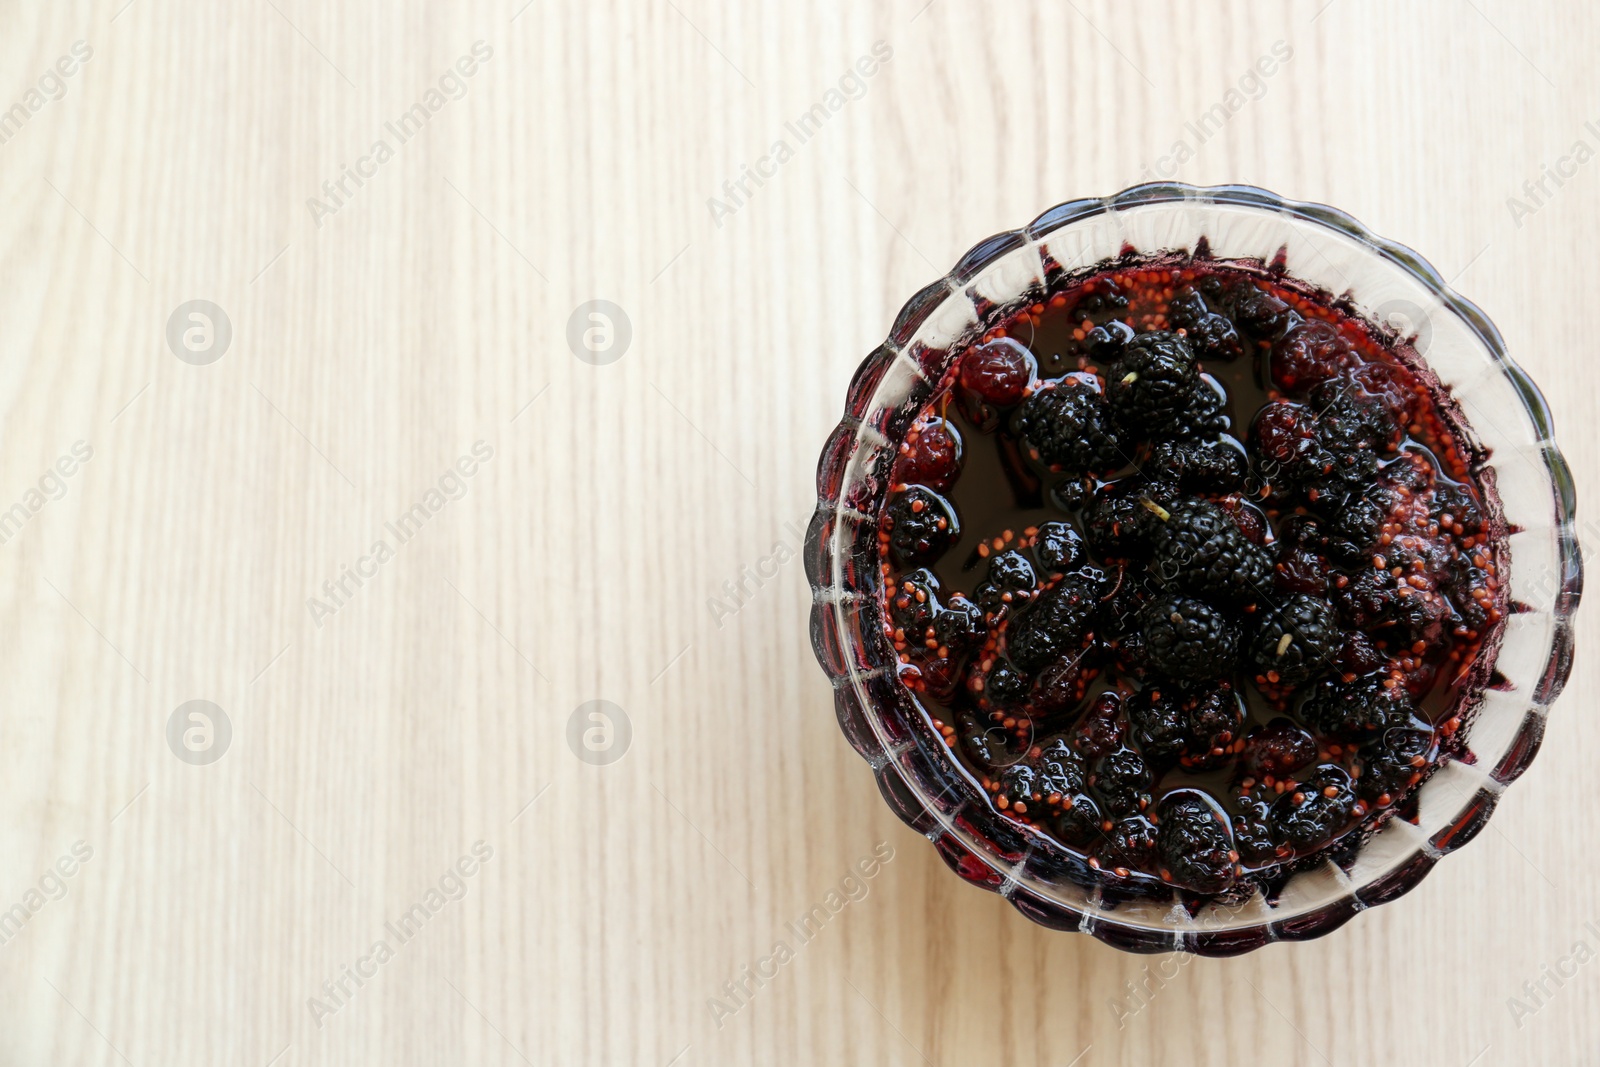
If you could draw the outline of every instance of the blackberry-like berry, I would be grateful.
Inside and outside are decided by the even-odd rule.
[[[1021,703],[1029,694],[1032,684],[1030,677],[1011,663],[1002,658],[989,672],[983,680],[982,694],[992,706],[999,708],[1009,707]]]
[[[885,514],[889,521],[889,544],[901,565],[910,566],[934,562],[959,535],[959,524],[953,507],[941,496],[922,486],[911,486],[886,508]]]
[[[1247,540],[1232,517],[1216,505],[1202,499],[1175,503],[1162,515],[1154,530],[1154,552],[1150,571],[1166,588],[1236,603],[1248,603],[1263,597],[1271,587],[1272,558],[1261,548]]]
[[[1432,732],[1411,727],[1389,727],[1359,748],[1363,771],[1356,784],[1360,796],[1379,806],[1386,806],[1397,800],[1413,786],[1430,764]]]
[[[1027,761],[1023,760],[998,769],[994,776],[996,805],[1003,810],[1013,811],[1019,814],[1027,814],[1038,790],[1036,769]]]
[[[1251,642],[1249,653],[1256,670],[1269,681],[1291,686],[1299,685],[1325,673],[1331,668],[1344,640],[1332,604],[1323,598],[1298,594],[1287,598],[1263,614]]]
[[[1281,718],[1251,732],[1246,744],[1245,765],[1254,774],[1282,779],[1287,777],[1316,758],[1318,750],[1315,740],[1311,735],[1288,719]]]
[[[1304,396],[1316,383],[1332,378],[1356,361],[1353,347],[1336,327],[1325,321],[1313,319],[1302,323],[1291,330],[1272,346],[1270,370],[1273,383],[1288,396]]]
[[[1281,846],[1274,836],[1270,823],[1271,798],[1276,796],[1268,789],[1264,795],[1247,792],[1239,794],[1235,801],[1241,811],[1233,816],[1232,829],[1236,849],[1245,860],[1253,864],[1268,864],[1284,857],[1288,851],[1287,846]]]
[[[1270,526],[1267,516],[1258,506],[1250,502],[1238,493],[1233,493],[1216,500],[1217,504],[1233,521],[1247,541],[1261,548],[1265,545]]]
[[[1334,590],[1334,597],[1343,618],[1356,629],[1369,630],[1388,620],[1394,611],[1398,596],[1398,580],[1387,570],[1367,566]]]
[[[1326,526],[1327,535],[1325,545],[1329,553],[1352,565],[1368,564],[1383,532],[1384,526],[1399,500],[1395,491],[1381,484],[1372,484],[1353,493],[1341,506],[1332,511]]]
[[[1152,480],[1136,476],[1115,482],[1098,492],[1090,500],[1083,515],[1088,541],[1101,556],[1116,559],[1133,558],[1147,554],[1160,521],[1145,501],[1164,508],[1178,500],[1178,490],[1175,482],[1163,479]]]
[[[1183,412],[1199,379],[1193,351],[1181,336],[1166,330],[1139,335],[1126,347],[1120,360],[1105,372],[1107,399],[1122,426],[1144,430],[1168,424]]]
[[[1058,584],[1036,598],[1032,607],[1014,624],[1009,636],[1008,651],[1017,664],[1027,670],[1035,670],[1070,651],[1076,651],[1090,624],[1098,604],[1098,590],[1094,582],[1082,575],[1070,574]]]
[[[1140,692],[1128,701],[1129,720],[1141,751],[1152,761],[1174,760],[1183,752],[1188,736],[1188,718],[1175,694],[1157,687],[1150,687]]]
[[[900,450],[901,454],[896,469],[896,479],[904,483],[925,485],[939,492],[948,492],[958,476],[963,447],[961,436],[955,427],[944,418],[931,418],[913,428]]]
[[[1148,466],[1165,476],[1176,479],[1182,488],[1197,491],[1227,493],[1244,485],[1248,472],[1249,461],[1244,448],[1233,437],[1224,437],[1213,440],[1190,442],[1165,441],[1155,445]]]
[[[1125,722],[1122,716],[1122,697],[1114,691],[1105,691],[1097,697],[1073,731],[1073,740],[1078,751],[1091,758],[1102,757],[1116,750],[1122,743],[1125,733]]]
[[[1435,488],[1430,506],[1430,516],[1444,528],[1463,536],[1473,536],[1483,531],[1484,523],[1482,511],[1472,493],[1464,487],[1455,483],[1440,481]]]
[[[1037,585],[1034,569],[1025,556],[1016,551],[1007,551],[990,556],[986,580],[977,587],[974,594],[978,603],[986,612],[993,613],[1008,605],[1019,607],[1027,602]]]
[[[1037,755],[1030,755],[1014,765],[1002,768],[996,775],[1000,796],[1006,797],[1009,804],[1020,813],[1036,817],[1061,810],[1061,806],[1085,788],[1085,767],[1082,759],[1060,736],[1046,741],[1038,748]]]
[[[1280,538],[1279,557],[1274,568],[1274,581],[1278,592],[1323,595],[1327,593],[1330,567],[1327,559],[1314,550],[1303,545],[1290,543]]]
[[[1208,687],[1188,687],[1159,683],[1149,686],[1128,702],[1129,716],[1135,737],[1146,756],[1155,761],[1179,760],[1185,768],[1193,770],[1208,769],[1232,758],[1231,746],[1242,729],[1245,711],[1231,684],[1224,682]]]
[[[1349,496],[1353,487],[1366,483],[1376,474],[1380,466],[1380,456],[1374,443],[1380,435],[1347,395],[1339,394],[1321,410],[1315,420],[1314,434],[1325,456],[1325,470],[1308,485],[1308,496],[1319,505],[1337,507],[1340,501]]]
[[[1135,331],[1125,323],[1119,320],[1114,319],[1096,327],[1087,334],[1081,344],[1083,353],[1092,361],[1105,365],[1120,358],[1125,347],[1135,338]]]
[[[1233,322],[1223,315],[1212,313],[1203,316],[1185,330],[1185,338],[1199,359],[1220,362],[1230,362],[1240,357],[1244,351],[1244,344]]]
[[[936,613],[932,623],[934,635],[939,645],[947,649],[951,655],[960,655],[972,650],[981,644],[987,633],[987,628],[983,611],[963,594],[957,593],[948,597],[943,609]]]
[[[1140,754],[1132,748],[1123,747],[1104,756],[1095,765],[1093,774],[1089,778],[1089,783],[1102,799],[1107,810],[1115,815],[1125,815],[1144,810],[1150,802],[1149,788],[1152,778],[1148,765]]]
[[[1128,297],[1115,282],[1107,280],[1098,284],[1094,290],[1081,297],[1074,308],[1074,321],[1082,321],[1085,317],[1099,324],[1104,318],[1118,316],[1127,310],[1130,302]]]
[[[1230,682],[1220,681],[1210,687],[1186,694],[1182,703],[1188,726],[1188,734],[1181,762],[1186,769],[1197,770],[1211,769],[1227,761],[1231,755],[1230,747],[1242,731],[1246,713],[1238,694]]]
[[[1203,295],[1193,286],[1185,286],[1173,294],[1167,305],[1167,319],[1174,329],[1190,329],[1207,315],[1212,313]]]
[[[1094,851],[1094,857],[1101,869],[1123,876],[1133,872],[1147,870],[1156,855],[1156,827],[1143,815],[1129,815],[1116,821],[1110,830],[1104,833]]]
[[[1055,387],[1036,392],[1021,405],[1016,416],[1016,429],[1026,445],[1043,463],[1054,468],[1083,472],[1110,471],[1123,463],[1119,439],[1106,410],[1104,399],[1095,389],[1078,378],[1070,376],[1059,381]]]
[[[1083,538],[1070,523],[1054,521],[1040,525],[1035,550],[1040,565],[1048,571],[1062,573],[1075,569],[1083,562],[1084,554]]]
[[[1206,680],[1229,674],[1238,658],[1238,635],[1233,623],[1224,614],[1203,601],[1184,596],[1166,595],[1152,600],[1140,614],[1145,659],[1151,668],[1172,678]]]
[[[1177,414],[1169,419],[1149,427],[1148,436],[1153,440],[1198,441],[1213,440],[1230,429],[1231,423],[1227,413],[1227,403],[1224,391],[1208,375],[1202,375],[1190,391],[1187,399]]]
[[[1069,744],[1065,738],[1055,737],[1044,741],[1039,747],[1039,754],[1033,761],[1039,776],[1038,780],[1040,788],[1046,799],[1053,795],[1060,798],[1066,798],[1085,789],[1086,771],[1083,759]]]
[[[1083,507],[1089,498],[1090,490],[1087,480],[1081,477],[1061,479],[1051,490],[1051,501],[1064,510],[1075,511]]]
[[[1342,673],[1349,675],[1360,675],[1374,672],[1384,665],[1386,661],[1383,654],[1366,634],[1359,631],[1351,631],[1346,634],[1344,643],[1337,658],[1337,666]]]
[[[1119,646],[1126,637],[1139,634],[1139,617],[1151,594],[1142,580],[1142,575],[1118,564],[1118,575],[1112,582],[1112,591],[1102,603],[1100,611],[1099,634],[1114,646]]]
[[[1066,844],[1083,847],[1100,838],[1105,818],[1097,802],[1086,792],[1081,791],[1068,798],[1063,798],[1060,813],[1055,817],[1054,828],[1057,836]]]
[[[907,642],[916,643],[925,638],[940,608],[938,597],[940,588],[937,577],[925,568],[902,574],[889,600],[890,618],[895,628],[902,632]]]
[[[1274,340],[1292,326],[1297,315],[1283,300],[1250,285],[1250,291],[1241,295],[1235,302],[1237,320],[1240,326],[1253,337],[1264,340]]]
[[[970,712],[959,712],[956,723],[958,740],[963,750],[983,769],[991,769],[1004,766],[1014,762],[1016,757],[1011,745],[1011,738],[1002,727]]]
[[[1473,595],[1474,591],[1486,589],[1487,572],[1473,564],[1466,557],[1459,557],[1452,561],[1446,576],[1446,591],[1451,604],[1459,618],[1457,633],[1481,634],[1490,622],[1492,602],[1478,599]]]
[[[1263,406],[1255,417],[1250,433],[1257,471],[1263,480],[1275,488],[1295,488],[1320,478],[1329,468],[1332,461],[1317,439],[1315,414],[1299,404],[1288,401],[1273,401]]]
[[[1403,686],[1384,684],[1389,680],[1384,673],[1361,676],[1349,682],[1337,677],[1325,679],[1311,690],[1300,707],[1300,716],[1312,728],[1326,734],[1349,734],[1370,732],[1409,725],[1414,715],[1414,705]]]
[[[1359,403],[1384,423],[1408,432],[1416,422],[1426,394],[1409,370],[1386,362],[1372,361],[1358,364],[1343,376],[1353,382],[1356,388],[1352,393]]]
[[[1077,706],[1085,695],[1089,679],[1083,661],[1085,657],[1082,651],[1067,654],[1046,666],[1039,671],[1033,695],[1033,703],[1042,714],[1053,714],[1064,712]]]
[[[1368,396],[1362,389],[1360,380],[1347,373],[1337,378],[1319,384],[1311,390],[1309,406],[1319,413],[1319,420],[1333,437],[1380,452],[1392,451],[1398,444],[1403,430],[1385,399]]]
[[[1316,768],[1308,778],[1300,781],[1296,789],[1281,796],[1273,806],[1269,816],[1269,824],[1274,835],[1280,842],[1300,851],[1308,851],[1327,842],[1348,825],[1359,802],[1348,774],[1338,766],[1325,764]]]
[[[1183,888],[1202,893],[1218,893],[1229,887],[1236,877],[1238,854],[1235,850],[1231,834],[1219,813],[1209,804],[1194,794],[1171,794],[1162,801],[1157,842],[1167,880]]]
[[[1244,353],[1244,344],[1234,323],[1225,312],[1236,299],[1235,291],[1220,284],[1213,277],[1200,281],[1198,288],[1186,287],[1178,291],[1168,303],[1167,316],[1172,327],[1181,331],[1198,359],[1229,363]]]
[[[1396,587],[1396,596],[1390,618],[1398,630],[1412,643],[1420,641],[1431,646],[1441,640],[1446,629],[1453,625],[1453,610],[1447,596],[1433,588],[1415,588],[1408,585]]]
[[[1383,466],[1381,478],[1384,484],[1409,496],[1423,495],[1435,486],[1438,472],[1430,458],[1408,448]]]

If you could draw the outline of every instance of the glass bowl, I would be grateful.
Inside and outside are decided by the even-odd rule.
[[[1021,230],[996,235],[974,246],[949,273],[914,296],[903,306],[885,342],[863,361],[849,387],[844,418],[828,439],[818,466],[818,505],[808,531],[805,562],[812,589],[811,636],[817,658],[833,682],[837,719],[847,739],[873,769],[883,796],[897,816],[927,838],[958,876],[999,894],[1030,919],[1054,929],[1084,932],[1123,950],[1224,956],[1327,934],[1367,908],[1398,898],[1483,829],[1504,789],[1526,769],[1539,748],[1548,711],[1569,676],[1573,647],[1571,620],[1581,594],[1581,560],[1573,529],[1574,489],[1570,472],[1553,439],[1551,415],[1539,391],[1507,354],[1499,332],[1477,307],[1455,294],[1431,264],[1331,207],[1288,201],[1256,187],[1158,183],[1136,186],[1107,199],[1082,199],[1055,206]],[[1349,308],[1411,343],[1458,404],[1484,454],[1480,478],[1498,492],[1509,530],[1511,608],[1498,650],[1496,683],[1484,692],[1459,757],[1442,765],[1416,790],[1413,818],[1392,817],[1355,853],[1295,874],[1269,897],[1259,889],[1243,904],[1187,906],[1176,891],[1164,898],[1118,891],[1082,877],[1082,861],[1048,838],[995,812],[986,793],[953,756],[895,672],[896,660],[881,623],[876,524],[897,445],[954,358],[992,322],[1043,294],[1047,284],[1128,253],[1194,252],[1220,260],[1281,261],[1289,276],[1343,297]]]

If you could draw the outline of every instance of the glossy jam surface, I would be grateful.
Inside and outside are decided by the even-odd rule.
[[[900,660],[900,678],[998,809],[1079,854],[1094,878],[1121,885],[1166,884],[1203,896],[1230,894],[1357,843],[1378,821],[1400,812],[1418,783],[1457,748],[1457,733],[1485,683],[1504,613],[1504,529],[1451,411],[1409,349],[1272,271],[1189,262],[1102,270],[1009,315],[959,356],[902,444],[879,524],[885,624]]]

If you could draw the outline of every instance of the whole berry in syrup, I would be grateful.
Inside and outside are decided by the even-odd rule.
[[[1038,584],[1033,566],[1021,552],[1011,550],[989,556],[987,579],[977,587],[975,598],[984,611],[994,615],[1010,604],[1019,608],[1031,598]]]
[[[1238,657],[1238,626],[1222,611],[1201,600],[1181,595],[1163,595],[1149,603],[1141,613],[1140,622],[1144,640],[1144,654],[1149,666],[1159,673],[1175,679],[1201,680],[1231,675]]]
[[[1127,728],[1122,706],[1123,702],[1121,695],[1113,691],[1107,691],[1095,699],[1078,724],[1072,739],[1076,749],[1086,757],[1091,759],[1106,756],[1121,746]]]
[[[1021,405],[1015,420],[1017,431],[1031,456],[1053,470],[1077,472],[1095,472],[1115,469],[1124,462],[1118,435],[1098,388],[1075,376],[1068,376],[1048,388],[1040,388]]]
[[[1130,429],[1170,424],[1184,412],[1199,378],[1194,354],[1183,338],[1173,333],[1157,332],[1139,336],[1125,348],[1119,360],[1107,372],[1106,392],[1107,398],[1120,423]]]
[[[938,646],[957,655],[969,652],[981,645],[987,633],[987,623],[983,610],[961,593],[956,593],[948,598],[941,610],[935,613],[932,622],[933,636]]]
[[[1095,764],[1088,781],[1100,798],[1104,809],[1118,815],[1128,815],[1143,811],[1149,806],[1152,774],[1141,753],[1130,747],[1122,747],[1104,755]]]
[[[1032,679],[1008,660],[999,660],[986,676],[979,679],[980,684],[976,688],[986,705],[998,708],[1011,708],[1025,700],[1032,687]]]
[[[1000,407],[1008,407],[1020,402],[1034,374],[1035,360],[1025,347],[1008,338],[1002,338],[976,347],[964,354],[960,362],[959,381],[962,387],[981,401]]]
[[[1184,753],[1180,761],[1185,767],[1200,770],[1217,768],[1234,756],[1234,744],[1241,734],[1246,713],[1238,694],[1230,682],[1218,682],[1189,690],[1182,703],[1188,727]]]
[[[1258,684],[1296,686],[1328,672],[1343,644],[1343,637],[1333,605],[1325,599],[1303,594],[1295,594],[1284,598],[1262,612],[1250,645],[1250,656]]]
[[[1231,437],[1221,437],[1213,440],[1188,442],[1163,441],[1153,449],[1147,465],[1175,477],[1182,488],[1190,491],[1227,493],[1243,487],[1249,474],[1249,459],[1243,445]]]
[[[1033,694],[1034,707],[1038,713],[1047,715],[1064,714],[1080,705],[1097,673],[1086,663],[1087,653],[1081,650],[1064,654],[1039,671]]]
[[[1297,851],[1307,851],[1327,843],[1348,826],[1353,817],[1364,814],[1365,806],[1356,795],[1349,773],[1337,765],[1326,764],[1317,766],[1305,779],[1283,794],[1270,810],[1269,823],[1278,839]]]
[[[897,470],[900,484],[921,484],[940,492],[948,492],[958,475],[962,451],[962,441],[959,433],[951,423],[942,418],[930,418],[919,423],[910,433],[901,447],[901,456]]]
[[[1364,743],[1359,751],[1363,772],[1357,781],[1358,791],[1363,797],[1379,807],[1388,806],[1414,786],[1431,767],[1434,739],[1432,732],[1408,725],[1390,727],[1381,731],[1377,737]]]
[[[1272,563],[1266,552],[1246,538],[1235,519],[1218,506],[1206,500],[1184,500],[1167,509],[1146,501],[1145,506],[1160,520],[1154,528],[1154,552],[1150,570],[1165,587],[1224,603],[1249,603],[1262,599],[1271,583]]]
[[[1040,564],[1046,571],[1063,573],[1077,568],[1085,559],[1085,549],[1083,537],[1071,523],[1062,521],[1051,521],[1040,526],[1035,545],[1035,552]]]
[[[1239,859],[1225,815],[1214,802],[1193,793],[1172,793],[1164,800],[1161,807],[1157,846],[1160,852],[1164,880],[1201,893],[1218,893],[1228,888],[1235,880]]]
[[[1251,285],[1246,285],[1247,292],[1238,299],[1234,306],[1235,320],[1242,331],[1249,336],[1262,340],[1271,341],[1281,337],[1298,318],[1286,302],[1268,292]]]
[[[1288,718],[1280,718],[1251,732],[1246,742],[1244,767],[1247,773],[1264,779],[1283,780],[1315,759],[1319,751],[1314,736]]]
[[[1058,280],[1038,302],[994,316],[977,342],[959,352],[890,457],[878,527],[884,626],[901,661],[900,677],[1002,814],[1080,856],[1083,873],[1127,889],[1224,898],[1357,844],[1442,762],[1462,752],[1461,712],[1479,697],[1507,610],[1505,524],[1491,487],[1482,484],[1459,414],[1405,344],[1282,274],[1234,264],[1166,260]]]
[[[1168,318],[1172,325],[1180,330],[1197,357],[1204,360],[1230,362],[1244,354],[1244,344],[1238,327],[1230,318],[1209,308],[1206,297],[1193,288],[1188,288],[1175,295],[1168,305]],[[1225,306],[1219,294],[1218,303]]]
[[[890,595],[889,604],[890,617],[894,625],[894,637],[897,642],[920,642],[930,635],[935,617],[940,612],[939,597],[940,589],[938,579],[931,571],[920,569],[902,575]]]
[[[1112,821],[1110,829],[1105,829],[1091,855],[1091,864],[1118,878],[1126,878],[1135,871],[1148,870],[1156,861],[1158,855],[1156,847],[1157,831],[1151,820],[1141,815],[1134,814]]]
[[[1103,364],[1114,361],[1120,357],[1128,345],[1136,336],[1135,331],[1121,320],[1112,319],[1095,327],[1087,333],[1082,342],[1083,351],[1091,362]]]
[[[1075,572],[1038,596],[1033,604],[1010,628],[1007,639],[1007,648],[1013,660],[1025,669],[1034,670],[1059,657],[1079,650],[1099,607],[1099,587],[1093,580]]]
[[[1257,411],[1251,428],[1250,441],[1256,473],[1261,481],[1273,489],[1305,486],[1324,476],[1331,469],[1332,461],[1318,439],[1314,412],[1302,405],[1291,401],[1271,401]]]
[[[1328,735],[1361,735],[1409,724],[1414,714],[1414,706],[1405,688],[1395,684],[1393,679],[1382,673],[1374,673],[1347,681],[1342,677],[1325,679],[1309,691],[1299,710],[1301,718],[1316,730]]]
[[[890,503],[885,512],[889,544],[896,558],[905,566],[931,562],[938,559],[959,534],[959,524],[954,510],[948,501],[931,490],[921,486],[911,486]]]
[[[1188,717],[1183,707],[1176,687],[1162,687],[1151,685],[1133,696],[1128,703],[1129,721],[1139,748],[1151,761],[1167,763],[1175,761],[1185,750],[1189,737]]]
[[[1298,325],[1272,346],[1270,364],[1272,382],[1288,396],[1304,396],[1317,384],[1332,378],[1341,371],[1353,365],[1357,359],[1352,344],[1335,326],[1325,320],[1311,320]]]
[[[1085,506],[1084,521],[1088,541],[1103,559],[1128,559],[1148,554],[1158,526],[1157,511],[1150,506],[1165,507],[1180,498],[1176,482],[1137,475],[1104,485]]]
[[[993,779],[992,786],[997,796],[997,805],[1037,820],[1058,814],[1084,789],[1086,778],[1084,760],[1063,738],[1056,737],[1032,747],[1022,760],[999,770]]]

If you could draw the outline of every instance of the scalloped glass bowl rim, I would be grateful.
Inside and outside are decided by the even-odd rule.
[[[899,817],[931,839],[954,870],[971,882],[1000,893],[1029,918],[1053,928],[1086,932],[1117,947],[1134,951],[1185,951],[1228,956],[1279,940],[1301,940],[1329,933],[1362,910],[1396,898],[1415,886],[1441,858],[1479,833],[1503,790],[1524,771],[1537,751],[1549,705],[1559,694],[1571,667],[1571,619],[1581,591],[1581,559],[1571,525],[1575,503],[1570,473],[1551,436],[1551,417],[1540,392],[1507,354],[1500,334],[1478,307],[1454,293],[1435,269],[1413,251],[1374,235],[1349,215],[1325,205],[1288,201],[1260,188],[1237,185],[1203,188],[1174,183],[1150,183],[1105,198],[1069,201],[1048,210],[1023,229],[993,236],[975,245],[946,277],[918,292],[901,310],[887,341],[864,362],[850,385],[851,404],[868,387],[869,398],[859,411],[847,410],[819,464],[819,501],[806,542],[807,571],[813,586],[813,644],[819,660],[834,681],[841,725],[858,752],[874,766],[882,792]],[[1271,907],[1258,894],[1242,909],[1203,908],[1199,922],[1176,903],[1138,904],[1096,888],[1074,902],[1058,898],[1060,888],[1028,871],[1030,858],[1051,852],[1039,835],[1019,834],[1026,851],[1007,850],[972,830],[971,816],[997,815],[924,723],[873,697],[868,682],[893,666],[875,662],[846,614],[879,592],[875,566],[856,589],[844,583],[846,528],[870,524],[871,516],[847,504],[849,479],[862,473],[856,456],[864,444],[879,456],[895,437],[874,425],[887,391],[931,384],[910,357],[932,336],[946,353],[965,344],[959,333],[983,319],[972,299],[1009,283],[989,276],[1028,248],[1041,252],[1064,235],[1107,219],[1127,244],[1125,219],[1159,207],[1253,213],[1284,225],[1285,242],[1296,225],[1348,238],[1359,255],[1384,260],[1431,301],[1455,344],[1469,344],[1499,375],[1494,388],[1510,387],[1525,440],[1506,459],[1541,463],[1540,494],[1522,490],[1522,508],[1542,504],[1548,509],[1531,531],[1552,575],[1546,606],[1528,608],[1550,634],[1533,677],[1515,679],[1522,719],[1493,755],[1492,771],[1471,773],[1460,806],[1425,840],[1405,842],[1367,882],[1322,885],[1323,898],[1298,910],[1286,905],[1287,890],[1304,878],[1338,879],[1337,871],[1317,869],[1294,877]],[[1177,241],[1163,245],[1160,210],[1146,217],[1155,248],[1133,244],[1141,253],[1188,249],[1209,233],[1178,218]],[[937,792],[901,769],[912,748],[948,778]],[[1323,250],[1310,249],[1338,274],[1333,243]],[[1512,596],[1518,599],[1518,548],[1513,537]],[[964,794],[953,807],[943,800],[952,787]],[[947,310],[954,326],[935,326]],[[1309,278],[1291,264],[1290,275]],[[1423,787],[1438,781],[1452,762]]]

